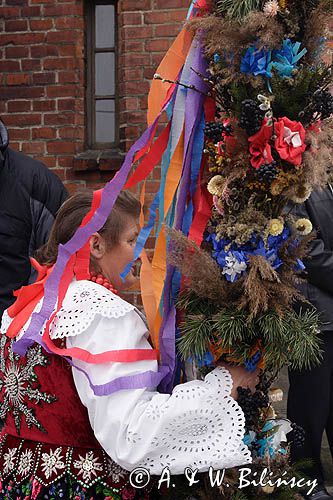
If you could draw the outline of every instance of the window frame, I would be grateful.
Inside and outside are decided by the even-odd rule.
[[[87,144],[90,149],[114,149],[119,147],[119,99],[118,76],[118,34],[117,11],[117,0],[86,0],[86,68],[87,74],[86,101],[87,137]],[[95,53],[115,53],[115,95],[100,96],[96,98],[95,79]],[[106,100],[114,100],[115,106],[115,140],[112,142],[96,142],[96,110],[95,103],[99,100]],[[110,48],[96,48],[96,18],[95,14],[97,5],[114,5],[114,47]]]

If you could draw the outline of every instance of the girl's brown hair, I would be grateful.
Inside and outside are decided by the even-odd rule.
[[[36,252],[35,257],[38,262],[43,265],[50,265],[54,264],[57,258],[59,244],[64,244],[69,241],[80,225],[86,214],[90,211],[92,203],[93,195],[93,191],[83,191],[75,194],[65,201],[59,210],[52,228],[50,234],[48,242],[44,245]],[[115,246],[119,241],[120,235],[125,228],[128,218],[138,218],[140,213],[141,207],[140,202],[130,193],[124,190],[118,197],[104,225],[98,232],[104,236],[109,246]]]

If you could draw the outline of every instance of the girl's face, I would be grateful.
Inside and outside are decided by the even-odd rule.
[[[99,233],[95,233],[90,240],[91,254],[103,275],[113,284],[118,291],[130,288],[137,283],[138,278],[135,274],[134,264],[131,269],[123,281],[120,276],[126,267],[134,258],[134,250],[139,231],[138,221],[136,218],[128,217],[128,222],[125,228],[120,234],[118,243],[109,249],[104,238]]]

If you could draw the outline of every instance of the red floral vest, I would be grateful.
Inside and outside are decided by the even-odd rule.
[[[97,480],[101,480],[109,487],[120,492],[128,482],[128,473],[108,457],[95,438],[89,422],[87,410],[82,404],[77,394],[69,364],[58,356],[48,355],[42,347],[36,344],[30,348],[25,356],[21,358],[12,352],[12,341],[0,333],[0,417],[5,423],[1,433],[0,456],[0,481],[11,477],[17,485],[29,478],[33,477],[44,486],[48,486],[68,473],[84,487],[88,488]]]

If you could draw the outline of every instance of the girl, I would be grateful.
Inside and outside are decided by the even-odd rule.
[[[5,421],[0,450],[1,498],[132,498],[149,494],[149,489],[134,489],[130,486],[128,471],[144,466],[152,475],[159,475],[166,466],[174,474],[182,474],[187,466],[206,472],[210,466],[220,469],[242,465],[251,462],[250,452],[243,442],[244,416],[235,399],[237,385],[255,385],[255,377],[241,368],[218,366],[202,380],[195,380],[176,386],[171,395],[158,393],[156,387],[124,386],[123,380],[139,380],[146,371],[155,375],[158,370],[157,356],[150,344],[147,328],[141,316],[133,306],[119,297],[116,293],[134,284],[137,279],[132,268],[123,282],[119,275],[132,260],[138,231],[139,203],[131,194],[124,192],[118,198],[103,228],[89,238],[90,268],[89,279],[81,279],[78,273],[69,285],[61,306],[50,324],[48,348],[37,342],[29,348],[25,356],[20,357],[13,353],[13,345],[24,336],[30,323],[32,313],[41,310],[44,283],[57,259],[59,245],[69,241],[92,206],[92,193],[75,194],[60,209],[47,244],[38,252],[36,266],[39,274],[36,283],[20,290],[15,304],[5,312],[1,326],[0,395],[0,417]],[[73,354],[70,367],[63,357],[51,353],[62,348]],[[132,353],[132,359],[121,358],[124,353]],[[119,357],[113,358],[115,351]]]

